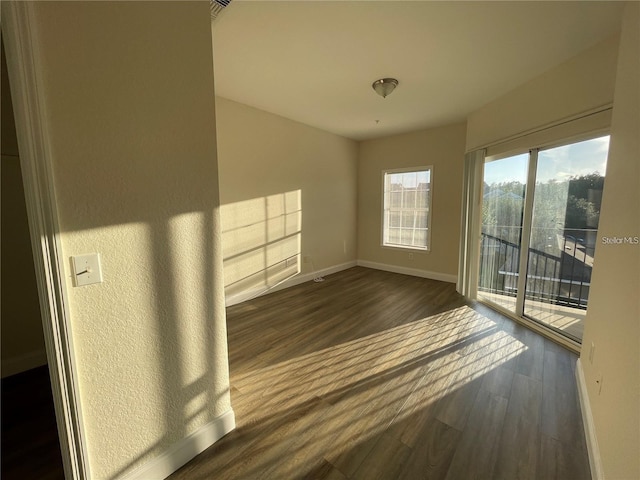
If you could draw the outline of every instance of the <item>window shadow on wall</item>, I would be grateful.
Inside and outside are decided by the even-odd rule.
[[[224,281],[227,303],[236,303],[263,294],[278,285],[300,273],[300,261],[302,230],[302,218],[301,189],[228,204],[221,206],[222,242],[224,265]]]

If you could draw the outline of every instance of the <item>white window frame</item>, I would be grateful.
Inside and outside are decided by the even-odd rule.
[[[434,176],[434,169],[432,165],[427,166],[421,166],[402,168],[387,169],[382,171],[381,180],[382,185],[381,218],[381,247],[388,248],[399,250],[404,250],[426,252],[431,251],[431,230],[432,208],[432,196]],[[390,243],[385,240],[385,232],[387,227],[385,223],[386,213],[388,209],[386,203],[385,179],[387,174],[397,174],[417,172],[429,171],[429,184],[426,213],[426,247],[411,245]]]

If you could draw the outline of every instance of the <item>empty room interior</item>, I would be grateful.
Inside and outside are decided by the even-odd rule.
[[[205,1],[2,2],[2,305],[2,478],[11,479],[484,479],[634,480],[640,477],[640,3],[599,1]]]

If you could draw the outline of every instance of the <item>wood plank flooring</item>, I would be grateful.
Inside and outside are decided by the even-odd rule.
[[[321,283],[311,282],[227,308],[232,401],[238,428],[173,474],[171,479],[563,479],[590,479],[590,473],[575,383],[575,355],[485,307],[461,298],[451,284],[357,267],[328,277]]]

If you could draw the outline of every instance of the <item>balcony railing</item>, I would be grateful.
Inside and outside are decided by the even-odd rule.
[[[539,230],[535,232],[536,243],[540,248],[529,248],[525,299],[586,310],[589,293],[596,230],[579,229],[577,230]],[[496,235],[483,232],[481,240],[479,280],[479,291],[514,297],[517,293],[519,270],[520,248],[518,244]],[[511,239],[519,238],[519,227],[511,227],[511,231],[507,231],[502,235]]]

